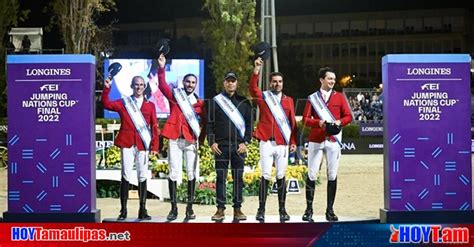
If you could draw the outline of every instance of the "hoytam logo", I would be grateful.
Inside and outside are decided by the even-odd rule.
[[[394,225],[390,225],[391,234],[390,239],[390,243],[458,243],[469,243],[469,229],[466,227],[443,227],[440,225],[399,225],[397,229]]]
[[[131,236],[130,232],[126,231],[122,232],[109,232],[104,229],[87,229],[83,227],[77,227],[69,229],[51,229],[40,227],[11,227],[11,240],[14,241],[78,241],[82,242],[97,241],[131,241]]]

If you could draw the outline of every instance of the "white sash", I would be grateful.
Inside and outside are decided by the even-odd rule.
[[[277,96],[272,92],[269,90],[263,92],[263,97],[271,112],[287,144],[291,143],[290,142],[291,130],[290,124],[280,102],[278,102]]]
[[[233,122],[237,129],[242,139],[245,135],[245,122],[243,117],[240,112],[237,108],[228,97],[225,96],[221,93],[213,98],[213,99],[230,119]]]
[[[328,122],[335,122],[336,120],[328,108],[322,97],[321,93],[318,91],[308,96],[308,98],[317,114],[318,114],[319,118]],[[338,134],[333,136],[339,144],[340,145],[342,146],[342,131]]]
[[[189,100],[187,95],[183,89],[179,88],[173,88],[173,93],[178,104],[187,121],[187,122],[193,131],[194,134],[198,139],[200,135],[200,128],[199,121],[198,121],[193,108]]]
[[[131,96],[123,98],[124,105],[133,123],[143,142],[145,149],[145,150],[149,150],[149,148],[151,141],[151,133],[149,128],[135,100],[130,97]]]

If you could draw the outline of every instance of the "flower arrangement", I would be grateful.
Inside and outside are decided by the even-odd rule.
[[[202,182],[204,183],[200,183],[198,187],[199,190],[206,190],[204,189],[215,190],[216,188],[216,184],[212,182]]]
[[[206,140],[203,145],[199,146],[198,155],[199,153],[200,172],[201,176],[207,176],[212,173],[214,172],[215,174],[215,165],[214,156]]]
[[[120,148],[114,145],[106,149],[105,158],[105,168],[108,169],[120,169],[121,167],[121,153]]]
[[[156,163],[150,164],[150,166],[152,173],[154,177],[165,178],[168,176],[169,172],[169,167],[167,163],[163,161],[160,162],[156,161]]]
[[[303,187],[305,183],[306,178],[308,169],[307,166],[301,165],[297,165],[293,166],[288,166],[286,172],[286,176],[285,174],[286,180],[287,180],[291,178],[297,179],[301,187]]]
[[[259,146],[259,142],[258,140],[254,138],[250,143],[247,148],[247,154],[246,156],[244,165],[253,168],[254,168],[259,165],[258,164],[260,160]]]
[[[195,193],[195,203],[211,205],[216,203],[216,175],[214,156],[207,142],[200,146],[198,151],[200,162],[200,176]],[[243,178],[244,186],[243,191],[245,196],[258,196],[260,180],[262,176],[262,172],[259,163],[260,158],[258,140],[254,139],[248,146],[248,152],[245,161],[245,166],[250,169],[243,174]],[[292,178],[297,179],[301,187],[304,186],[307,172],[307,167],[302,165],[290,166],[287,169],[285,177],[288,180]],[[156,156],[150,156],[150,168],[153,174],[158,175],[162,178],[169,174],[169,167],[167,162],[162,161],[160,162]],[[106,150],[106,168],[113,168],[120,169],[120,148],[113,146]],[[187,194],[187,174],[183,170],[183,182],[177,189],[177,200],[181,202],[186,202]],[[227,200],[230,204],[232,200],[232,185],[233,181],[230,169],[227,175]],[[276,170],[273,166],[272,171],[272,178],[275,178]]]

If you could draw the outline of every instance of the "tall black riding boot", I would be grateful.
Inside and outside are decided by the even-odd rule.
[[[313,214],[313,204],[315,188],[315,181],[310,180],[309,176],[308,178],[307,176],[305,190],[306,196],[306,200],[307,206],[303,216],[302,215],[302,220],[312,222],[313,220],[312,216]]]
[[[186,216],[185,218],[188,220],[195,219],[196,217],[192,208],[194,200],[195,188],[195,183],[196,179],[188,181],[187,190],[188,195],[187,199]]]
[[[282,179],[277,179],[278,193],[279,209],[280,221],[282,222],[290,220],[290,217],[286,211],[285,207],[286,197],[286,192],[287,194],[286,187],[286,181],[284,176]]]
[[[151,220],[151,216],[148,215],[146,208],[147,188],[147,182],[146,180],[142,182],[139,182],[138,186],[139,200],[139,208],[138,219],[141,220]]]
[[[168,179],[169,192],[170,196],[171,205],[171,209],[167,217],[167,220],[171,221],[176,219],[178,214],[177,203],[176,196],[177,186],[177,182],[170,179]]]
[[[121,179],[120,192],[120,198],[121,208],[119,216],[118,216],[117,220],[121,221],[126,219],[127,217],[127,204],[129,188],[129,183],[126,179],[122,177]]]
[[[327,207],[325,215],[327,221],[338,221],[338,217],[335,214],[333,208],[334,203],[336,194],[337,186],[337,178],[333,181],[328,181],[327,188]]]
[[[259,206],[256,217],[256,220],[260,221],[264,221],[265,217],[265,207],[267,196],[269,181],[267,180],[263,177],[261,177],[259,188]]]

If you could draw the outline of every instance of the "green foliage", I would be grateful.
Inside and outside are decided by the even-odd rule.
[[[156,156],[150,156],[150,160],[149,167],[153,174],[154,173],[155,175],[159,175],[159,173],[164,173],[162,174],[168,175],[169,173],[169,168],[168,163],[163,161],[159,162]]]
[[[22,22],[26,20],[30,10],[20,10],[20,4],[18,0],[0,0],[0,51],[2,55],[0,60],[3,61],[5,52],[5,48],[3,45],[5,41],[4,38],[9,36],[6,35],[11,27],[17,26],[19,22]],[[1,68],[3,72],[4,67]]]
[[[110,119],[100,118],[96,118],[95,123],[95,124],[100,125],[105,128],[107,125],[108,124],[120,124],[120,119]]]
[[[120,148],[114,145],[107,149],[106,150],[106,160],[105,164],[106,164],[105,168],[112,169],[110,168],[120,169],[121,167],[121,152]]]
[[[184,182],[177,186],[177,193],[176,200],[179,202],[186,202],[187,194],[187,184]],[[197,195],[197,190],[199,189],[196,189],[196,193]],[[197,203],[196,199],[195,202],[196,203]]]
[[[260,159],[259,146],[259,141],[255,138],[253,138],[250,144],[249,144],[247,148],[248,150],[247,155],[245,161],[245,165],[251,167],[251,168],[255,168],[258,164]]]
[[[206,140],[204,144],[200,146],[198,151],[200,159],[200,175],[206,177],[210,176],[215,178],[215,164],[214,155],[211,150]],[[254,168],[257,166],[260,158],[259,153],[259,145],[258,140],[252,139],[251,143],[247,146],[248,150],[247,155],[245,161],[245,165]],[[214,179],[210,181],[215,181]]]
[[[210,66],[213,72],[214,77],[216,80],[216,91],[222,90],[222,79],[225,73],[232,70],[237,73],[240,78],[238,92],[242,95],[248,95],[248,82],[241,79],[248,77],[252,71],[252,64],[248,60],[253,54],[251,47],[257,40],[255,20],[256,0],[205,0],[203,8],[209,13],[209,19],[203,23],[204,27],[205,37],[210,45],[212,52],[212,62]]]
[[[115,10],[115,0],[55,0],[50,2],[49,10],[53,12],[51,23],[58,26],[61,32],[64,43],[66,47],[66,53],[82,54],[86,53],[90,53],[97,44],[102,43],[101,39],[97,39],[97,35],[100,34],[101,30],[96,23],[101,14],[114,10]]]
[[[148,165],[149,169],[153,172],[159,172],[158,170],[160,169],[158,160],[157,156],[153,156],[149,155],[149,161]]]
[[[212,205],[216,203],[215,180],[215,172],[211,172],[211,174],[206,177],[205,181],[198,184],[195,193],[195,203],[198,204]],[[243,189],[243,195],[248,196],[257,196],[259,192],[259,187],[261,176],[261,171],[258,166],[254,171],[243,173],[243,180],[244,184]],[[307,166],[288,166],[286,173],[286,179],[288,180],[292,178],[297,179],[302,189],[305,185],[304,181],[307,175]],[[180,202],[186,202],[187,194],[187,181],[184,179],[182,184],[177,189],[177,200]],[[227,177],[226,195],[228,204],[232,203],[233,181],[230,172]],[[272,168],[272,177],[276,177],[276,169]],[[317,183],[319,185],[319,177]]]
[[[355,123],[352,123],[343,127],[343,138],[360,138],[359,125]]]
[[[214,172],[215,174],[214,156],[208,144],[207,140],[205,140],[204,144],[200,146],[198,152],[199,156],[200,174],[202,176],[208,176],[212,173]]]
[[[211,189],[198,189],[200,190],[196,190],[195,197],[195,202],[196,204],[211,205],[215,205],[217,200],[216,197],[216,191]]]
[[[197,185],[195,193],[194,204],[212,205],[216,205],[216,184],[213,182],[204,182]],[[183,203],[187,202],[187,183],[183,182],[177,189],[177,201]],[[226,189],[226,204],[232,204],[233,195],[233,182],[227,182]],[[245,187],[244,192],[245,194]]]
[[[195,204],[212,205],[216,204],[216,187],[215,183],[212,183],[205,182],[198,184],[196,188],[194,202]],[[187,202],[187,184],[188,183],[184,182],[177,188],[177,200],[184,203]]]
[[[243,195],[246,196],[257,196],[259,192],[260,180],[256,180],[249,184],[245,184],[244,182],[243,193]]]
[[[98,180],[96,183],[96,188],[97,198],[104,198],[108,197],[115,198],[119,198],[119,196],[120,182],[115,181],[103,180]]]
[[[7,41],[3,39],[9,36],[7,34],[11,27],[15,27],[21,22],[25,21],[30,11],[28,10],[20,10],[20,4],[18,0],[0,0],[0,65],[0,117],[6,117],[7,113],[7,103],[6,80],[6,67],[5,63],[6,45]]]
[[[195,200],[195,204],[216,205],[216,193],[215,188],[216,177],[214,156],[206,140],[205,143],[199,147],[200,165],[200,176],[204,177],[204,180],[196,185]],[[243,179],[244,183],[243,192],[244,196],[254,196],[258,195],[259,187],[259,183],[261,176],[261,171],[258,163],[260,158],[259,153],[259,141],[254,138],[248,146],[248,153],[245,161],[245,165],[250,167],[254,170],[243,174]],[[106,158],[107,168],[120,168],[120,149],[116,145],[107,150]],[[286,179],[295,178],[299,181],[300,185],[304,185],[304,178],[306,177],[307,169],[305,166],[289,166],[287,169]],[[150,157],[150,168],[154,174],[161,172],[167,174],[169,173],[169,168],[167,163],[161,162],[155,157]],[[187,199],[187,182],[186,173],[183,171],[183,183],[177,189],[177,201],[185,203]],[[229,171],[227,178],[226,195],[228,204],[232,203],[233,181]],[[103,188],[102,194],[111,193],[105,188]],[[274,167],[272,171],[272,176],[275,177],[276,171]]]
[[[210,205],[215,204],[216,197],[215,188],[216,174],[214,164],[214,156],[206,141],[199,149],[200,161],[200,175],[204,177],[204,181],[198,184],[198,187],[196,188],[195,203]],[[248,153],[245,161],[245,165],[251,167],[254,171],[243,173],[243,179],[244,183],[243,192],[245,196],[254,196],[258,195],[259,187],[259,183],[261,176],[261,171],[258,163],[260,158],[259,153],[259,145],[258,140],[254,139],[248,146]],[[307,170],[305,166],[289,166],[287,170],[287,179],[292,178],[296,178],[303,186]],[[178,187],[177,194],[177,200],[181,202],[186,202],[187,194],[187,184],[185,178],[182,184]],[[232,198],[232,191],[233,181],[229,171],[227,178],[227,202],[231,204]],[[273,169],[272,173],[274,177],[276,172],[274,168]]]

